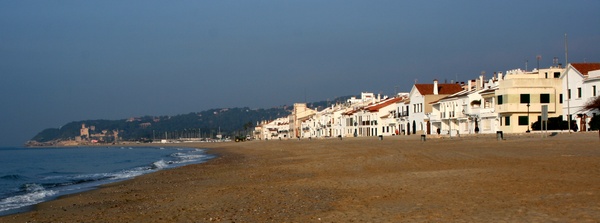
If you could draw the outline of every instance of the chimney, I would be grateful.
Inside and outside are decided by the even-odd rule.
[[[483,89],[484,85],[484,75],[480,75],[480,84],[479,89]]]
[[[433,93],[434,95],[438,95],[438,80],[436,79],[434,79]]]
[[[472,87],[472,80],[468,80],[468,86],[467,90],[470,91]]]

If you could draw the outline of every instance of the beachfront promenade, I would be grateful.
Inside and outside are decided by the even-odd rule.
[[[583,133],[562,133],[545,139],[539,134],[505,135],[506,140],[497,141],[493,134],[454,138],[429,138],[423,143],[418,135],[386,137],[382,140],[372,137],[314,140],[276,140],[233,143],[189,144],[189,146],[208,147],[219,157],[206,163],[161,171],[107,186],[101,189],[70,196],[38,205],[38,210],[17,215],[0,217],[0,222],[285,222],[398,222],[406,221],[457,222],[592,222],[600,219],[600,140],[597,132]]]

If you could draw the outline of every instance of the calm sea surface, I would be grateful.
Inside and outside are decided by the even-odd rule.
[[[90,147],[74,148],[0,148],[0,215],[4,215],[27,211],[35,204],[53,199],[62,195],[80,192],[92,189],[100,185],[132,178],[144,174],[163,169],[204,162],[214,156],[205,154],[204,150],[187,148],[113,147],[108,148]]]

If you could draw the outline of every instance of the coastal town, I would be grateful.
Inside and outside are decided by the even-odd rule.
[[[585,108],[586,103],[598,97],[600,82],[600,63],[571,63],[564,67],[555,60],[553,66],[529,70],[515,69],[502,72],[494,72],[489,76],[483,71],[478,77],[462,82],[433,80],[429,83],[415,83],[409,92],[402,92],[389,96],[367,92],[362,92],[358,95],[325,107],[313,107],[305,103],[295,103],[292,108],[290,114],[270,120],[259,121],[242,136],[233,133],[223,136],[220,130],[203,132],[198,127],[183,131],[159,132],[151,131],[151,135],[143,139],[125,140],[120,136],[126,133],[124,129],[98,129],[95,125],[82,122],[78,135],[72,138],[55,140],[47,142],[28,141],[27,146],[51,146],[62,145],[67,146],[101,144],[121,144],[147,142],[159,143],[178,142],[217,142],[228,141],[310,139],[358,137],[384,137],[400,135],[420,135],[424,137],[457,137],[478,134],[509,134],[547,131],[558,132],[582,132],[599,129],[589,124],[593,117],[600,114],[598,109]],[[143,129],[147,129],[163,120],[157,117],[147,117],[143,120],[139,118],[129,118],[125,122]],[[213,110],[215,116],[228,111],[228,109]],[[251,127],[253,123],[246,123],[243,128]]]
[[[600,113],[597,109],[585,109],[584,105],[590,100],[598,96],[600,83],[600,63],[570,63],[564,67],[555,57],[553,66],[529,70],[515,69],[504,72],[495,72],[491,75],[483,72],[477,78],[461,82],[451,81],[450,83],[433,80],[429,83],[415,83],[409,91],[388,96],[361,91],[360,98],[352,97],[344,103],[335,104],[321,110],[309,109],[306,103],[295,103],[291,115],[271,120],[265,120],[256,124],[253,138],[260,140],[305,139],[357,137],[405,135],[415,134],[452,137],[471,134],[528,133],[541,130],[568,131],[591,131],[589,123],[593,117]],[[548,128],[549,119],[566,121],[567,127]]]

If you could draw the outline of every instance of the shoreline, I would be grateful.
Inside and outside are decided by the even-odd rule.
[[[72,169],[73,172],[59,172],[65,168],[72,167],[71,163],[78,166],[80,162],[71,162],[70,157],[67,165],[49,162],[44,163],[45,158],[41,158],[41,165],[27,165],[20,167],[15,167],[16,163],[7,165],[9,169],[14,171],[6,170],[7,176],[16,176],[8,179],[2,189],[20,189],[19,194],[11,194],[7,197],[2,198],[0,216],[6,216],[28,212],[35,209],[37,204],[59,199],[63,197],[98,189],[106,185],[129,180],[139,176],[159,171],[207,162],[216,156],[207,152],[207,148],[195,148],[191,146],[180,146],[176,145],[168,146],[138,145],[135,146],[112,146],[40,147],[35,149],[44,149],[41,154],[61,154],[54,157],[62,157],[73,153],[64,153],[64,151],[84,151],[74,153],[89,158],[94,165],[89,165],[81,161],[83,172],[78,168]],[[120,150],[130,154],[134,151],[139,151],[129,159],[111,160],[110,156],[115,153],[120,154]],[[46,170],[50,171],[55,170],[54,166],[58,166],[55,172],[32,172],[20,173],[20,168]],[[96,151],[103,151],[97,155],[108,154],[108,156],[87,156],[88,152],[94,155]],[[28,154],[25,148],[11,148],[16,151],[20,150]],[[39,155],[35,156],[26,156],[27,158],[44,157]],[[101,167],[107,164],[112,165],[118,164],[117,166]],[[58,153],[53,153],[54,149],[59,149]],[[10,154],[3,154],[10,158]],[[43,175],[37,179],[36,175]],[[148,156],[146,152],[153,155]],[[23,178],[28,180],[19,180]],[[30,153],[33,155],[38,153]]]
[[[203,143],[195,144],[179,143],[172,146],[207,149],[206,153],[218,156],[209,161],[151,173],[127,180],[104,185],[94,190],[65,196],[36,205],[33,211],[0,217],[1,222],[94,221],[100,222],[117,221],[183,222],[228,221],[359,221],[399,221],[406,220],[429,221],[444,220],[491,221],[580,221],[600,219],[600,191],[599,184],[600,155],[597,132],[561,134],[543,140],[540,134],[523,136],[505,135],[506,140],[496,141],[495,135],[481,135],[477,137],[443,138],[429,138],[421,143],[419,135],[385,137],[380,141],[376,137],[333,139],[234,142],[209,144]]]

